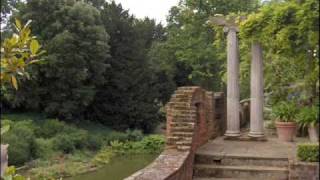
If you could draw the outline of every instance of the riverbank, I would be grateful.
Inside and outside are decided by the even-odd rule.
[[[99,170],[115,160],[119,162],[119,157],[148,156],[156,156],[161,152],[164,145],[164,136],[160,135],[144,135],[140,130],[128,130],[125,132],[118,132],[100,124],[82,121],[81,124],[67,123],[54,119],[47,119],[40,114],[30,113],[25,113],[21,114],[3,114],[1,117],[1,125],[9,124],[11,128],[8,133],[1,137],[1,141],[10,144],[9,153],[9,164],[19,167],[23,166],[19,173],[31,178],[32,179],[57,179],[63,177],[72,177],[77,175]],[[133,173],[137,168],[141,168],[146,164],[150,163],[150,159],[138,163],[136,167],[132,169]]]

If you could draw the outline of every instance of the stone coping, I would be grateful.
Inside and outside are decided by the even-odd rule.
[[[190,153],[188,152],[183,152],[175,150],[166,150],[160,154],[152,163],[143,169],[139,171],[138,171],[129,177],[124,180],[134,180],[138,179],[139,180],[151,180],[149,179],[156,180],[161,180],[170,178],[170,176],[172,176],[181,168],[188,157]]]

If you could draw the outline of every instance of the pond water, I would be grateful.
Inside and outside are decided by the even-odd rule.
[[[139,155],[120,157],[113,158],[111,162],[102,168],[97,170],[97,171],[81,175],[63,179],[66,180],[122,180],[137,171],[143,168],[152,162],[158,155],[151,154],[147,154],[143,155]]]

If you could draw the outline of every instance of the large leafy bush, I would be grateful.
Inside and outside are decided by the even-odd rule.
[[[78,129],[74,127],[67,127],[66,129],[57,135],[53,138],[53,144],[55,149],[60,150],[66,153],[70,153],[74,152],[74,150],[78,149],[82,149],[88,145],[88,132],[85,130]]]
[[[33,129],[34,129],[34,126],[31,121],[20,121],[11,125],[11,127],[10,131],[5,134],[1,137],[1,142],[9,144],[8,153],[9,157],[9,164],[16,165],[21,165],[26,162],[32,158],[34,154],[33,155],[35,137]]]

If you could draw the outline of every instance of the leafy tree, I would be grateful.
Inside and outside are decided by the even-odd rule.
[[[101,12],[101,16],[106,30],[110,37],[110,51],[111,57],[109,60],[111,68],[105,74],[106,84],[99,86],[99,90],[91,107],[88,114],[89,118],[94,119],[98,119],[107,124],[117,129],[124,130],[128,128],[137,128],[142,129],[148,132],[154,128],[159,118],[158,113],[159,106],[156,100],[158,96],[157,90],[154,84],[153,73],[148,66],[146,54],[151,45],[152,40],[156,37],[154,32],[156,28],[154,21],[149,19],[141,20],[137,20],[118,4],[112,2],[105,4]]]
[[[102,24],[100,14],[97,9],[86,3],[82,2],[58,0],[57,1],[41,0],[29,0],[21,10],[21,16],[26,19],[32,19],[34,24],[34,31],[44,43],[44,47],[48,53],[46,57],[47,63],[41,67],[33,69],[35,73],[34,77],[35,81],[29,86],[19,91],[14,103],[19,104],[24,101],[28,101],[28,97],[32,96],[36,97],[27,103],[27,107],[34,107],[38,109],[43,109],[48,115],[58,117],[69,119],[76,117],[83,117],[85,110],[91,103],[97,91],[97,86],[105,83],[105,78],[103,74],[106,72],[108,66],[109,48],[108,41],[109,37]]]
[[[18,4],[22,1],[18,0],[1,0],[1,22],[7,18],[8,14],[12,13],[12,11],[17,5]]]
[[[230,13],[245,12],[253,11],[259,6],[259,1],[254,0],[248,1],[229,1],[219,0],[199,1],[184,0],[186,1],[181,1],[179,5],[171,8],[168,23],[166,41],[155,44],[150,53],[151,59],[154,64],[159,65],[166,71],[170,78],[174,79],[175,83],[179,86],[184,85],[199,85],[209,90],[214,90],[218,91],[222,90],[222,78],[225,71],[226,53],[224,33],[221,28],[214,28],[208,23],[209,17],[218,14],[222,14],[226,15]]]

